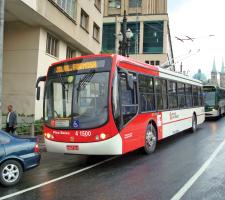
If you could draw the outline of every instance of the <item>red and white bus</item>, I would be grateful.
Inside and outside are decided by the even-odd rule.
[[[126,153],[142,147],[146,153],[150,153],[154,151],[156,147],[157,141],[182,131],[190,128],[194,132],[199,124],[204,123],[205,117],[201,82],[190,78],[179,73],[142,63],[135,60],[117,55],[89,55],[65,60],[52,64],[49,68],[47,76],[41,77],[37,80],[37,98],[40,99],[40,88],[38,85],[40,81],[45,81],[44,102],[44,134],[47,151],[52,152],[75,154],[102,155],[118,155]]]

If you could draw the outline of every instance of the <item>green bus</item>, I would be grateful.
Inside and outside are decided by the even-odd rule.
[[[205,111],[205,117],[222,117],[222,116],[225,112],[225,88],[224,88],[217,86],[209,85],[205,85],[207,86],[203,86],[204,95]]]

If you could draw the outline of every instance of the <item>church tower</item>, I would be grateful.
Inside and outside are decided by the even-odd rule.
[[[211,84],[216,85],[218,85],[217,78],[217,73],[215,61],[215,56],[213,62],[213,67],[211,73]]]
[[[220,87],[224,87],[225,89],[225,72],[224,63],[224,59],[222,59],[222,65],[220,75]]]

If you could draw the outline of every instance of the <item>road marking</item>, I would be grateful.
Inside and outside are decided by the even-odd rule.
[[[218,154],[224,146],[225,144],[225,139],[224,139],[214,152],[213,152],[209,158],[201,167],[185,184],[184,185],[171,199],[172,200],[178,200],[182,198],[183,196],[190,188],[203,173],[208,167]]]
[[[16,196],[32,190],[42,187],[51,183],[56,182],[58,181],[69,177],[80,173],[95,167],[101,165],[114,159],[118,157],[119,156],[115,156],[110,158],[97,163],[84,168],[70,173],[60,177],[45,182],[29,188],[13,193],[2,197],[0,197],[0,200],[2,200]]]

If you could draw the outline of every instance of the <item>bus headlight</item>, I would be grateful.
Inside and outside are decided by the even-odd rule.
[[[100,136],[100,137],[103,141],[106,137],[106,134],[105,133],[101,133]]]
[[[44,136],[48,139],[54,139],[54,136],[52,134],[48,133],[44,133]]]

